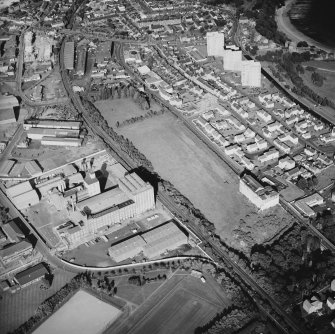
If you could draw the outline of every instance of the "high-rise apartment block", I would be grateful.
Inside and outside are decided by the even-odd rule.
[[[223,51],[223,64],[224,70],[238,72],[236,71],[241,71],[242,63],[242,52],[238,47],[234,46],[227,46]]]
[[[218,56],[222,57],[224,48],[224,34],[220,32],[208,32],[206,36],[207,38],[207,52],[208,56]]]
[[[256,62],[253,60],[248,60],[246,61],[242,61],[242,69],[241,76],[242,86],[257,87],[261,87],[261,64],[260,62]]]

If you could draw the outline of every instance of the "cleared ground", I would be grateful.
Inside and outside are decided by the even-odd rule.
[[[252,229],[256,220],[264,223],[260,232],[256,231],[253,235],[257,238],[257,243],[270,238],[288,222],[289,217],[284,210],[279,207],[275,212],[279,215],[278,224],[269,229],[265,228],[268,212],[258,213],[256,208],[239,192],[239,180],[237,176],[228,172],[227,168],[221,160],[178,120],[170,114],[164,114],[163,116],[149,119],[137,124],[128,126],[119,130],[122,135],[130,139],[141,152],[152,162],[155,169],[163,178],[172,182],[179,191],[191,200],[195,207],[199,208],[208,219],[214,223],[218,233],[229,243],[244,250],[247,245],[240,243],[239,236],[232,231],[239,226],[242,218],[246,226]]]
[[[100,300],[87,292],[80,290],[72,297],[58,310],[33,332],[35,334],[56,334],[60,333],[65,334],[79,333],[84,334],[91,334],[100,333],[107,325],[112,323],[122,312],[114,306]]]
[[[13,294],[8,292],[2,293],[2,298],[0,301],[0,333],[5,333],[13,331],[26,321],[32,316],[39,305],[46,299],[54,294],[74,277],[74,274],[57,269],[54,274],[55,276],[51,287],[47,290],[40,290],[41,281],[27,287]]]
[[[178,270],[171,278],[160,286],[140,307],[136,312],[132,315],[121,325],[115,323],[114,332],[111,327],[106,333],[134,333],[138,334],[151,333],[159,334],[178,333],[194,333],[195,328],[204,325],[214,317],[219,312],[230,305],[230,301],[225,298],[223,290],[215,283],[211,277],[208,277],[206,283],[202,283],[200,279],[191,276]]]
[[[129,98],[119,99],[113,99],[103,100],[95,102],[95,106],[99,109],[101,113],[107,121],[110,126],[115,127],[117,122],[121,123],[126,120],[127,120],[133,117],[137,117],[143,115],[143,116],[150,110],[145,110],[141,109],[140,105],[134,101],[130,96]],[[155,104],[152,104],[150,109],[154,111],[160,110],[159,106]]]

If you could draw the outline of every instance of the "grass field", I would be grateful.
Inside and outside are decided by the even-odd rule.
[[[208,277],[206,283],[202,283],[200,279],[191,276],[178,270],[173,276],[159,287],[140,307],[137,311],[133,314],[123,323],[115,323],[115,327],[109,329],[106,333],[134,333],[138,334],[151,333],[159,334],[178,333],[194,333],[194,329],[205,324],[226,307],[230,305],[230,301],[225,297],[223,291],[211,277]]]
[[[316,69],[315,73],[316,72],[326,78],[326,80],[324,80],[323,85],[319,87],[313,84],[311,80],[311,74],[312,72],[305,70],[305,72],[302,76],[305,83],[306,84],[314,91],[318,94],[323,97],[326,97],[331,100],[335,102],[335,67],[334,65],[334,69],[328,70],[329,69],[326,70]],[[327,64],[329,63],[324,63]]]
[[[47,290],[41,290],[40,287],[41,283],[36,283],[29,286],[24,289],[13,294],[6,292],[2,294],[2,298],[0,302],[0,333],[6,333],[14,330],[30,318],[41,303],[55,293],[75,276],[73,274],[56,269],[55,276],[51,288]]]
[[[99,109],[102,115],[106,120],[110,126],[115,127],[117,122],[121,123],[124,121],[133,117],[137,117],[145,114],[149,110],[142,110],[140,106],[129,97],[130,98],[118,99],[114,99],[102,100],[95,102],[95,106]],[[151,110],[157,111],[161,109],[157,104],[151,104]]]
[[[37,328],[33,333],[36,334],[42,334],[46,333],[51,334],[56,334],[60,333],[67,334],[77,333],[86,334],[95,334],[99,333],[109,324],[116,320],[122,312],[119,309],[111,305],[84,291],[79,290],[59,309]]]
[[[238,236],[232,235],[233,231],[239,224],[241,219],[252,229],[255,222],[265,220],[260,232],[253,235],[258,235],[257,243],[270,237],[285,224],[286,220],[278,219],[278,225],[269,230],[266,227],[267,212],[258,213],[256,208],[239,192],[239,179],[235,174],[231,174],[221,160],[178,120],[169,113],[159,117],[148,119],[143,122],[125,127],[118,130],[122,135],[130,139],[141,152],[152,162],[155,169],[163,178],[172,182],[179,191],[191,200],[195,207],[201,210],[206,217],[215,224],[216,229],[220,236],[228,242],[243,249],[245,245],[238,240]],[[279,208],[277,213],[282,217],[289,217],[283,209]]]

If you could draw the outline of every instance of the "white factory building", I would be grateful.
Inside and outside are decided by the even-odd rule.
[[[206,38],[207,40],[207,55],[210,56],[218,56],[222,57],[223,56],[224,46],[224,34],[221,32],[207,32]]]
[[[256,62],[252,60],[248,60],[246,61],[242,61],[241,72],[241,76],[242,86],[255,87],[261,87],[261,64],[260,62]]]
[[[242,52],[238,47],[232,46],[228,46],[230,47],[226,47],[223,51],[223,64],[224,70],[231,71],[240,72],[242,67]]]
[[[245,174],[240,180],[239,191],[250,200],[249,201],[253,203],[258,209],[263,210],[267,209],[279,204],[279,193],[275,191],[271,186],[264,186],[259,183],[255,178],[250,175]]]

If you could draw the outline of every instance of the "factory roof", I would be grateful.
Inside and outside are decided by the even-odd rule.
[[[116,187],[100,194],[88,198],[84,200],[77,203],[77,205],[82,211],[86,206],[90,209],[92,213],[97,213],[117,205],[128,201],[129,197],[118,187]]]
[[[11,108],[19,106],[19,105],[18,101],[16,97],[12,95],[0,95],[0,110],[5,109]]]
[[[33,189],[29,181],[26,181],[15,185],[11,187],[6,189],[6,192],[8,196],[13,197],[17,196],[21,194],[29,191]]]
[[[23,286],[30,282],[34,281],[36,279],[43,277],[47,274],[48,274],[48,270],[47,269],[43,263],[40,263],[36,265],[16,274],[15,277],[19,284]]]
[[[0,250],[0,257],[4,259],[12,256],[19,253],[24,252],[27,250],[32,249],[32,244],[25,240],[23,240],[17,243],[13,244],[12,244],[9,246]]]

